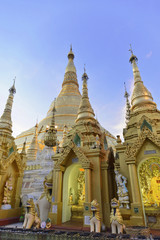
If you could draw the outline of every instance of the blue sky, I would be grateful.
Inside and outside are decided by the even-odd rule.
[[[1,0],[0,4],[0,114],[2,114],[6,100],[8,96],[8,90],[12,83],[12,79],[17,76],[16,85],[17,92],[15,96],[12,115],[13,123],[13,132],[14,136],[31,127],[35,124],[37,117],[39,121],[45,117],[51,102],[57,96],[60,91],[63,80],[65,68],[67,64],[67,56],[71,42],[75,56],[75,61],[80,89],[82,85],[81,76],[83,72],[84,63],[86,64],[86,68],[89,79],[88,84],[90,100],[100,123],[108,130],[115,135],[122,134],[125,121],[124,116],[124,108],[125,104],[124,93],[124,81],[130,93],[133,82],[132,68],[129,62],[130,52],[128,52],[130,42],[139,60],[138,65],[145,85],[150,91],[159,109],[160,107],[159,93],[160,69],[159,65],[160,47],[160,13],[159,15],[160,4],[160,0],[98,0],[61,0],[57,1],[51,0]]]

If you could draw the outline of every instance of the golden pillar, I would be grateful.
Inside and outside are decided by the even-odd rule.
[[[90,203],[91,201],[91,169],[86,168],[85,171],[85,201],[86,203]]]
[[[62,202],[62,171],[59,169],[57,169],[56,172],[56,189],[57,187],[55,194],[55,201],[58,202]]]
[[[102,185],[102,204],[103,220],[104,224],[108,227],[110,227],[110,217],[109,219],[110,213],[110,208],[109,193],[108,176],[108,162],[106,161],[102,161],[101,164],[102,180],[103,184]]]
[[[131,219],[131,225],[138,225],[143,226],[144,224],[144,216],[141,199],[140,194],[140,192],[138,180],[137,171],[135,163],[135,160],[131,159],[127,159],[127,161],[126,161],[128,165],[130,181],[132,197],[131,209],[131,213],[132,215],[130,219]]]
[[[89,161],[88,163],[82,164],[82,166],[85,170],[85,195],[84,212],[84,226],[89,226],[90,224],[90,208],[92,199],[91,190],[92,192],[91,185],[91,164]]]
[[[132,199],[133,203],[139,203],[141,202],[140,198],[139,185],[137,176],[137,172],[136,167],[134,163],[130,164],[128,164],[129,173],[130,177],[131,190],[132,194]]]
[[[63,171],[61,167],[56,165],[53,174],[53,187],[52,200],[51,211],[49,215],[49,216],[51,219],[53,224],[57,224],[57,225],[62,223],[62,175],[63,175],[62,171]]]

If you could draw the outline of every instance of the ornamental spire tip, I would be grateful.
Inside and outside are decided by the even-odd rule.
[[[132,52],[130,53],[133,54],[132,45],[130,43],[130,49],[128,51]]]
[[[10,94],[13,94],[13,96],[16,92],[15,84],[16,76],[13,80],[13,84],[11,88],[9,90]]]
[[[138,61],[138,58],[133,54],[133,50],[131,45],[130,43],[130,47],[129,51],[131,52],[131,56],[129,60],[129,62],[133,63],[131,62],[135,61]]]

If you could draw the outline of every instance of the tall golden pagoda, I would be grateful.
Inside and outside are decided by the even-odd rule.
[[[119,136],[116,147],[117,153],[116,165],[119,170],[128,180],[128,187],[131,204],[131,209],[130,216],[128,216],[131,225],[146,225],[156,228],[159,226],[160,216],[160,111],[158,110],[156,105],[153,101],[152,95],[144,85],[137,65],[138,60],[131,49],[130,63],[132,64],[134,80],[134,87],[131,98],[131,107],[129,116],[126,127],[124,130],[124,142],[119,141]]]
[[[56,99],[52,102],[45,118],[39,122],[38,129],[38,139],[39,143],[43,143],[44,139],[44,134],[47,126],[50,126],[52,118],[52,112],[54,105],[56,109],[55,118],[55,124],[57,127],[57,135],[60,142],[62,140],[63,132],[63,128],[65,124],[69,129],[73,125],[77,115],[77,111],[80,103],[81,97],[81,95],[79,91],[79,86],[77,78],[76,69],[74,63],[74,54],[72,51],[72,46],[68,54],[68,62],[67,66],[65,70],[65,73],[61,91]],[[26,149],[30,146],[35,131],[34,128],[32,128],[22,133],[16,137],[16,142],[18,149],[21,149],[25,138],[27,137]]]
[[[114,196],[115,188],[114,184],[110,185],[114,180],[113,168],[114,158],[112,151],[106,145],[106,139],[105,134],[101,129],[100,125],[95,118],[95,115],[90,103],[88,95],[87,83],[88,77],[85,71],[82,77],[83,83],[82,96],[78,111],[77,117],[75,123],[64,139],[63,145],[61,151],[53,156],[54,163],[53,176],[52,201],[51,211],[49,215],[54,224],[60,224],[69,221],[83,222],[83,226],[89,226],[90,212],[90,204],[93,199],[97,199],[100,205],[100,212],[102,220],[106,226],[110,226],[108,213],[110,212],[110,199]]]
[[[84,115],[86,118],[86,115],[92,117],[92,121],[94,121],[94,113],[90,105],[86,91],[85,82],[83,92],[83,99],[79,91],[79,86],[76,73],[76,69],[74,63],[74,54],[71,46],[68,56],[68,63],[65,72],[64,79],[62,84],[62,88],[57,98],[53,101],[47,114],[46,118],[39,122],[39,124],[35,127],[21,134],[16,138],[16,142],[20,151],[22,150],[21,142],[27,138],[26,149],[28,146],[27,157],[27,166],[24,174],[22,194],[29,194],[33,195],[37,198],[43,190],[43,185],[42,189],[37,182],[39,179],[39,183],[43,183],[43,179],[48,170],[44,168],[48,163],[48,166],[54,166],[50,162],[51,159],[47,159],[47,155],[51,155],[54,153],[44,145],[54,145],[54,151],[59,151],[58,148],[66,144],[64,140],[67,133],[72,127],[75,123],[75,119],[78,122]],[[116,139],[108,131],[99,126],[105,134],[105,139],[106,145],[115,147]],[[53,132],[57,135],[52,142],[50,138]],[[56,146],[52,143],[57,140]],[[53,109],[57,109],[54,112],[54,119],[53,116]],[[88,109],[83,109],[84,104]],[[84,72],[84,82],[86,80]],[[95,140],[93,137],[93,143]],[[54,126],[57,127],[55,130]]]
[[[11,117],[12,107],[14,95],[16,93],[15,84],[15,80],[13,86],[9,90],[9,94],[4,111],[0,119],[0,225],[5,223],[5,219],[8,222],[14,218],[18,220],[20,216],[21,212],[21,208],[19,207],[20,201],[20,197],[24,170],[26,166],[26,160],[25,143],[21,153],[19,154],[12,135],[12,122]]]
[[[71,45],[68,55],[68,63],[65,70],[64,79],[62,84],[62,88],[57,98],[52,102],[45,118],[39,122],[37,130],[37,137],[40,149],[44,148],[44,135],[47,127],[51,125],[52,116],[52,112],[54,105],[56,110],[55,115],[55,124],[57,128],[57,137],[61,144],[63,137],[63,130],[65,125],[70,130],[75,121],[77,116],[77,114],[81,99],[81,95],[79,90],[79,86],[77,78],[76,69],[74,63],[74,58],[75,58]],[[16,137],[16,142],[18,150],[21,151],[22,147],[23,147],[23,143],[27,137],[26,146],[26,150],[30,147],[32,140],[35,134],[35,129],[34,127],[24,132],[23,132]],[[115,145],[115,137],[106,130],[104,129],[106,136],[109,145]]]

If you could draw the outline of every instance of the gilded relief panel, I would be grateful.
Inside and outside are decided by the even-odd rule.
[[[160,207],[160,158],[153,157],[141,163],[140,167],[139,168],[139,179],[140,183],[141,191],[144,207],[151,207],[155,208]]]

